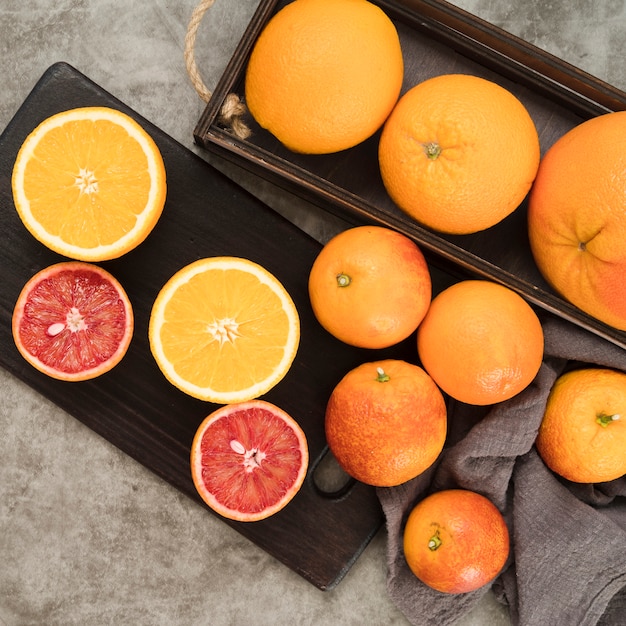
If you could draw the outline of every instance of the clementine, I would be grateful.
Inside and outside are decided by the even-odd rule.
[[[615,328],[626,331],[626,283],[622,280],[626,270],[626,119],[626,112],[620,111],[593,118],[575,127],[559,139],[545,154],[529,198],[528,225],[531,249],[539,270],[556,291],[573,304],[588,314]]]
[[[383,182],[392,200],[404,211],[422,224],[436,231],[457,234],[473,233],[495,225],[516,209],[528,193],[539,166],[540,150],[536,128],[526,108],[512,93],[495,83],[475,76],[452,74],[434,77],[415,86],[402,96],[384,126],[379,146],[379,163]]]
[[[551,390],[536,441],[537,450],[548,467],[561,476],[573,482],[590,483],[609,481],[619,478],[626,473],[626,374],[615,370],[600,368],[584,368],[566,373],[559,377]]]
[[[536,313],[522,297],[505,286],[487,280],[465,280],[450,286],[435,297],[417,333],[418,352],[423,366],[443,391],[459,401],[476,405],[487,405],[510,399],[532,382],[540,367],[543,356],[543,330]]]
[[[309,275],[309,295],[314,314],[322,326],[335,337],[350,345],[366,348],[382,348],[397,344],[414,332],[426,313],[431,299],[432,287],[429,269],[421,250],[411,239],[391,229],[375,226],[362,226],[346,230],[333,237],[323,248],[314,262]]]
[[[327,405],[325,417],[325,430],[329,447],[338,463],[347,474],[364,483],[376,486],[396,486],[418,476],[434,463],[444,446],[447,429],[447,413],[443,395],[422,367],[400,360],[383,360],[363,364],[348,372],[333,390]]]
[[[410,569],[425,585],[444,593],[466,593],[482,587],[495,579],[505,565],[510,550],[508,529],[502,514],[489,499],[473,491],[458,489],[450,489],[432,494],[418,503],[410,513],[405,528],[403,541],[405,557]]]
[[[404,67],[399,38],[394,24],[379,7],[365,0],[295,0],[276,13],[260,34],[251,53],[245,79],[245,95],[248,109],[259,125],[268,130],[286,146],[297,153],[324,154],[347,149],[365,140],[381,127],[398,99],[402,84]]]

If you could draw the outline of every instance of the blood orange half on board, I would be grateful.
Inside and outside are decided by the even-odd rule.
[[[308,448],[305,434],[295,420],[279,407],[261,399],[223,406],[212,413],[200,424],[193,441],[191,451],[191,471],[194,484],[199,494],[207,505],[222,516],[233,520],[250,522],[265,519],[285,507],[298,492],[305,478],[308,466]]]
[[[23,288],[14,307],[12,329],[15,344],[24,358],[37,369],[54,378],[69,381],[80,381],[94,378],[108,371],[120,361],[127,351],[133,334],[134,320],[131,304],[122,286],[109,272],[95,265],[78,261],[58,263],[43,269],[32,277]]]

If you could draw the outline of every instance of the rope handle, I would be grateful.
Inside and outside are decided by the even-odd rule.
[[[195,42],[198,29],[207,10],[214,4],[215,0],[203,0],[195,7],[190,20],[185,38],[184,56],[187,72],[194,88],[203,101],[208,102],[212,94],[203,81],[195,60]],[[226,128],[230,129],[237,138],[244,140],[250,136],[251,131],[242,119],[246,111],[246,107],[236,93],[230,93],[225,98],[217,118],[218,123]]]

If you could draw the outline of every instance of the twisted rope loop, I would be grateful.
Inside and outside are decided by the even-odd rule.
[[[203,101],[208,102],[212,94],[203,81],[195,60],[195,46],[197,31],[207,10],[214,4],[216,0],[203,0],[195,7],[190,20],[185,38],[184,56],[187,72],[196,91]],[[231,130],[236,137],[243,140],[250,136],[251,132],[242,118],[246,111],[246,107],[235,93],[231,93],[226,96],[217,119],[218,124]]]

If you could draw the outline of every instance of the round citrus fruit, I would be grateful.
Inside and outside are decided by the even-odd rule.
[[[509,399],[527,387],[535,377],[542,363],[544,342],[542,326],[535,312],[523,298],[505,286],[485,280],[467,280],[454,284],[435,296],[417,334],[418,352],[422,365],[442,390],[457,400],[474,405],[489,405]]]
[[[100,261],[119,257],[139,245],[150,233],[162,213],[166,194],[166,177],[162,157],[154,141],[138,123],[122,112],[105,107],[87,107],[65,111],[44,120],[25,140],[18,153],[12,175],[13,197],[18,214],[26,227],[37,240],[56,252],[68,257],[85,261]]]
[[[306,476],[308,465],[308,449],[305,434],[295,420],[277,406],[261,400],[253,400],[248,402],[232,404],[218,409],[209,415],[200,425],[194,437],[191,449],[191,471],[194,484],[203,501],[216,512],[229,519],[246,522],[262,520],[284,508],[298,492]]]
[[[110,273],[99,267],[88,263],[74,261],[55,264],[38,272],[24,286],[15,304],[12,321],[12,330],[15,343],[22,356],[37,369],[51,377],[67,381],[80,381],[94,378],[108,371],[118,363],[126,353],[133,335],[134,321],[132,308],[128,296],[120,284]]]
[[[222,404],[250,400],[267,392],[286,375],[296,355],[300,337],[300,326],[298,313],[291,297],[277,278],[261,266],[247,259],[231,257],[211,257],[198,260],[181,269],[169,279],[159,293],[152,308],[149,325],[149,342],[156,362],[168,380],[182,391],[199,399]]]
[[[568,372],[558,378],[550,393],[536,442],[537,450],[548,467],[561,476],[571,481],[581,483],[594,483],[614,480],[626,474],[626,374],[615,370],[600,368],[586,368]]]
[[[403,78],[403,59],[398,35],[395,26],[380,8],[365,0],[295,0],[284,7],[269,21],[261,33],[251,53],[245,79],[245,95],[248,109],[260,126],[268,130],[287,147],[296,152],[314,154],[332,153],[352,147],[368,138],[381,127],[399,97]]]
[[[314,314],[322,326],[335,337],[350,345],[366,348],[381,348],[393,345],[403,340],[413,333],[424,317],[431,301],[432,287],[430,273],[423,255],[417,245],[406,236],[387,228],[372,226],[362,226],[343,231],[326,243],[314,262],[309,275],[309,294]]]
[[[429,495],[417,504],[409,515],[405,528],[403,541],[405,557],[410,569],[423,583],[440,592],[454,594],[471,592],[493,581],[504,567],[509,554],[509,532],[502,514],[490,500],[476,492],[460,489],[450,489]]]
[[[347,474],[364,483],[380,487],[396,486],[416,477],[432,465],[443,449],[447,430],[447,417],[445,401],[438,387],[421,367],[401,360],[382,360],[360,365],[347,373],[334,389],[328,401],[325,417],[325,429],[328,445],[338,463]]]
[[[626,269],[626,128],[626,112],[620,111],[593,118],[575,127],[559,139],[547,152],[543,158],[529,198],[528,226],[531,249],[539,270],[560,295],[588,314],[615,328],[626,331],[626,283],[622,280]]]
[[[516,209],[528,193],[539,166],[540,148],[536,128],[524,105],[510,92],[497,84],[475,76],[451,74],[434,77],[418,84],[403,95],[385,124],[379,144],[379,162],[383,182],[392,200],[404,211],[420,223],[436,231],[455,234],[473,233],[495,225]]]

